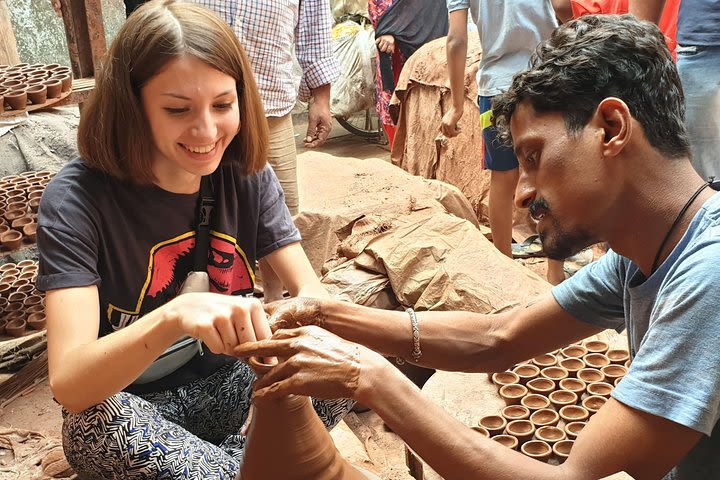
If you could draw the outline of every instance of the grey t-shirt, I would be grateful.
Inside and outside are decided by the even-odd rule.
[[[680,46],[695,46],[720,47],[720,0],[684,0],[680,2],[677,25],[677,41]]]
[[[513,75],[528,68],[530,58],[539,43],[548,38],[557,25],[555,14],[550,0],[446,0],[449,12],[464,9],[470,9],[477,26],[482,48],[482,58],[477,72],[478,96],[495,96],[510,88]]]
[[[39,263],[38,290],[46,290],[93,285],[98,286],[101,315],[99,336],[107,335],[126,326],[175,297],[193,264],[198,194],[174,194],[153,185],[142,185],[116,180],[85,165],[79,158],[67,164],[47,187],[41,200],[38,231]],[[254,175],[244,176],[236,163],[221,166],[213,175],[215,205],[211,227],[207,269],[212,292],[234,295],[251,295],[253,291],[255,261],[283,246],[300,240],[300,236],[285,205],[283,192],[273,170],[268,166]],[[134,393],[162,390],[189,383],[234,360],[205,350],[204,355],[199,355],[176,372],[160,380],[140,386],[131,386],[127,390]]]
[[[662,417],[706,434],[665,479],[715,479],[720,477],[720,335],[720,206],[720,194],[716,194],[707,201],[695,216],[680,242],[654,274],[646,279],[635,263],[611,251],[596,262],[584,268],[567,281],[553,288],[552,293],[562,308],[578,319],[604,328],[627,329],[630,349],[633,360],[628,373],[613,392],[613,397],[630,407]]]

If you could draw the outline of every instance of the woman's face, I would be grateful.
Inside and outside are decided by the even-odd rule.
[[[227,147],[238,132],[240,127],[236,80],[232,77],[213,68],[195,57],[183,55],[168,62],[141,90],[141,102],[150,127],[154,143],[153,170],[158,186],[166,190],[177,193],[193,193],[198,190],[200,177],[212,173],[218,166]]]

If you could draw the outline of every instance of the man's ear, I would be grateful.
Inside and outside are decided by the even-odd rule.
[[[596,110],[594,120],[597,126],[604,131],[602,152],[605,157],[613,157],[619,154],[630,140],[633,124],[629,108],[625,102],[618,98],[612,97],[608,97],[601,101]]]

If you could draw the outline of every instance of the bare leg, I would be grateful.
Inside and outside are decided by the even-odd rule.
[[[512,243],[512,229],[513,199],[519,176],[519,168],[505,171],[499,171],[495,170],[491,171],[489,206],[489,221],[495,247],[502,253],[509,257],[512,257],[511,243]]]
[[[547,268],[547,272],[546,277],[548,282],[554,285],[558,285],[565,280],[564,261],[560,260],[556,260],[548,259]]]

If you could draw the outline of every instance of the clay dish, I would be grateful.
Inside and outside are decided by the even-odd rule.
[[[19,337],[23,336],[26,332],[26,323],[24,319],[20,318],[14,318],[16,319],[9,320],[5,327],[6,334],[13,337]]]
[[[545,462],[550,458],[552,451],[550,445],[545,442],[537,440],[533,440],[525,443],[521,446],[521,452],[526,455],[537,460]]]
[[[26,308],[32,307],[32,306],[41,304],[43,299],[41,295],[37,294],[36,294],[26,297],[23,303]]]
[[[575,405],[567,405],[569,406],[562,407],[559,412],[560,417],[567,423],[574,422],[582,421],[586,421],[589,416],[589,412],[583,407]]]
[[[597,382],[601,382],[605,380],[605,376],[600,370],[593,368],[586,368],[578,371],[577,375],[578,379],[583,380],[586,384],[591,383]]]
[[[72,76],[68,74],[60,73],[54,73],[49,79],[55,79],[61,81],[61,89],[62,93],[70,91],[72,84]]]
[[[491,377],[493,383],[499,388],[505,385],[514,384],[519,383],[519,379],[518,375],[513,372],[507,371],[501,372],[493,373]]]
[[[5,212],[4,216],[7,221],[12,222],[12,221],[25,215],[26,212],[22,210],[9,210]]]
[[[42,195],[43,192],[39,191],[33,191],[28,193],[28,201],[35,199],[40,199]]]
[[[575,422],[570,422],[565,425],[564,429],[566,434],[569,439],[574,439],[578,436],[580,432],[585,426],[587,422],[581,421],[573,421]]]
[[[559,441],[566,439],[566,435],[564,431],[560,428],[553,426],[544,426],[537,429],[535,433],[536,440],[546,441],[545,442],[551,445]]]
[[[547,396],[550,392],[554,391],[556,386],[554,381],[550,379],[543,377],[539,377],[541,378],[536,378],[529,381],[526,386],[530,392]]]
[[[604,354],[598,353],[588,353],[583,359],[589,368],[594,368],[599,369],[605,366],[610,364],[610,360]]]
[[[27,296],[25,293],[22,293],[15,291],[11,293],[10,293],[7,298],[10,303],[17,302],[23,303],[26,300]]]
[[[570,391],[576,393],[579,398],[586,389],[586,384],[583,380],[575,378],[567,378],[560,381],[558,385],[560,389]]]
[[[627,368],[621,365],[612,364],[601,368],[601,371],[605,376],[608,382],[614,382],[614,380],[618,378],[622,378],[627,372]]]
[[[516,450],[518,446],[519,442],[517,438],[511,435],[503,434],[492,436],[491,439],[511,449]]]
[[[31,86],[27,89],[27,96],[29,101],[34,105],[39,105],[45,103],[47,100],[47,87],[44,85],[42,83],[44,81],[44,77],[38,81],[41,83]]]
[[[44,313],[32,313],[27,318],[27,324],[32,328],[39,331],[45,329],[46,325],[46,318]]]
[[[557,359],[553,354],[547,353],[538,356],[532,359],[532,363],[536,365],[541,368],[546,368],[544,367],[552,366],[557,364]]]
[[[556,426],[560,419],[559,414],[555,410],[549,409],[541,409],[536,411],[530,416],[530,420],[536,427],[549,426]]]
[[[592,383],[587,386],[587,392],[589,396],[603,396],[601,397],[609,398],[614,387],[610,384],[605,382],[595,382],[597,383]]]
[[[509,422],[505,430],[507,434],[511,435],[517,438],[520,443],[524,443],[532,438],[535,432],[535,426],[528,420],[514,420],[516,421]]]
[[[518,384],[512,384],[510,385],[505,385],[500,388],[499,393],[507,405],[519,404],[521,399],[529,392],[526,387],[522,385]]]
[[[560,464],[564,463],[569,456],[573,445],[574,441],[569,439],[565,439],[557,442],[553,446],[553,452],[557,460]]]
[[[35,242],[37,238],[37,230],[38,226],[37,223],[32,223],[25,225],[23,228],[23,233],[30,241]]]
[[[0,267],[0,273],[3,273],[7,271],[7,270],[16,269],[17,269],[17,265],[14,263],[6,263],[1,266]]]
[[[34,305],[26,309],[26,314],[31,315],[35,313],[44,313],[44,305],[40,304],[38,305]]]
[[[16,291],[16,292],[25,294],[28,296],[32,295],[35,290],[35,286],[29,283],[20,285],[16,285],[21,281],[29,281],[29,279],[18,278],[18,279],[13,285]]]
[[[12,89],[20,87],[24,83],[23,80],[19,79],[13,79],[15,78],[3,81],[2,86],[9,91],[12,91]]]
[[[607,342],[600,340],[589,340],[583,343],[589,354],[590,353],[599,353],[604,354],[609,349],[609,345]]]
[[[507,424],[507,420],[503,417],[499,415],[488,415],[481,418],[477,425],[483,427],[490,433],[491,437],[502,433],[505,428]]]
[[[573,405],[577,404],[579,396],[573,392],[565,390],[558,390],[551,393],[549,397],[549,400],[554,407],[558,410],[565,406],[569,405]]]
[[[585,409],[592,414],[596,413],[606,402],[607,398],[595,395],[593,396],[589,396],[582,400],[582,404]]]
[[[487,429],[483,427],[479,426],[475,426],[471,427],[471,429],[479,433],[485,437],[490,437],[490,435]]]
[[[525,384],[529,381],[539,376],[540,372],[540,368],[536,365],[530,364],[523,364],[515,367],[512,371],[517,374],[520,379],[520,384]]]
[[[567,358],[581,358],[588,353],[587,349],[583,346],[579,345],[572,345],[561,349],[562,355]]]
[[[39,209],[40,202],[40,198],[33,198],[28,200],[28,206],[30,207],[31,211],[37,213]]]
[[[530,417],[530,411],[527,407],[520,405],[508,405],[501,410],[501,415],[509,422],[516,420],[526,419]]]
[[[23,306],[22,303],[14,302],[10,302],[5,308],[5,313],[10,313],[23,310]]]
[[[18,89],[12,90],[4,95],[5,103],[10,106],[11,110],[24,110],[27,106],[27,92],[23,89],[19,89],[22,87],[16,87]]]
[[[581,370],[581,369],[587,367],[584,361],[578,358],[570,357],[572,358],[567,358],[563,359],[559,362],[559,366],[566,369],[570,377],[576,377],[577,371]]]
[[[542,409],[550,407],[550,402],[548,398],[544,396],[537,394],[529,394],[521,399],[521,405],[525,406],[532,412]]]
[[[12,284],[12,286],[16,291],[20,289],[21,287],[26,286],[30,284],[30,280],[26,278],[21,278],[17,277],[17,278]]]
[[[550,366],[552,367],[547,367],[541,370],[541,376],[548,378],[557,382],[569,376],[569,374],[567,370],[561,367],[557,366]]]
[[[623,349],[611,349],[605,353],[611,363],[616,364],[623,364],[629,360],[630,356],[628,351]]]
[[[21,245],[22,241],[22,233],[12,230],[7,232],[6,232],[0,236],[0,241],[3,245],[3,246],[9,250],[14,250],[18,249]]]
[[[13,220],[11,225],[13,229],[21,229],[25,226],[31,223],[33,223],[33,219],[28,216],[24,216]]]
[[[36,265],[36,263],[34,260],[26,259],[19,262],[15,265],[15,268],[22,270],[23,268]]]

